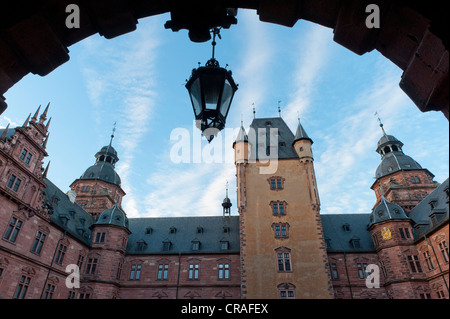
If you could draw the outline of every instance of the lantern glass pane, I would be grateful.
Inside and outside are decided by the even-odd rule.
[[[223,83],[223,74],[207,74],[203,79],[203,85],[205,100],[205,109],[216,110],[220,93]]]
[[[225,117],[226,117],[228,112],[231,101],[231,99],[233,95],[233,90],[228,80],[225,80],[220,107],[220,113]]]
[[[190,88],[190,94],[194,108],[194,111],[196,116],[200,114],[202,110],[201,101],[201,93],[200,78],[197,78],[192,84]]]

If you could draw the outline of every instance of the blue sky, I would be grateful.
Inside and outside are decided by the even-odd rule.
[[[211,57],[211,43],[194,43],[189,41],[186,30],[175,33],[162,27],[170,18],[169,14],[139,20],[136,31],[111,40],[95,35],[69,47],[71,60],[44,77],[29,74],[5,94],[9,107],[0,117],[0,127],[22,125],[29,113],[34,113],[38,106],[51,102],[49,114],[52,118],[46,163],[51,160],[49,178],[64,191],[95,161],[94,155],[103,145],[108,145],[114,121],[117,128],[113,145],[118,152],[120,160],[116,167],[126,194],[122,205],[129,217],[221,215],[226,181],[230,183],[230,197],[233,203],[232,213],[236,214],[236,183],[230,129],[236,134],[242,117],[245,128],[249,126],[253,117],[252,108],[254,103],[257,117],[278,117],[277,107],[280,100],[282,118],[295,133],[298,113],[306,132],[314,140],[313,149],[322,213],[370,213],[376,197],[370,188],[381,157],[374,151],[381,132],[374,113],[378,112],[387,133],[395,136],[405,144],[402,150],[436,175],[435,180],[442,183],[449,175],[449,121],[439,112],[422,113],[398,86],[402,71],[375,50],[360,57],[334,42],[332,30],[306,21],[300,21],[292,28],[260,22],[254,10],[239,10],[237,24],[221,32],[222,40],[217,40],[216,57],[223,67],[228,64],[239,87],[232,104],[227,121],[227,131],[209,145],[203,138],[200,145],[202,155],[200,163],[173,163],[170,153],[176,142],[170,138],[178,128],[189,130],[192,144],[199,143],[199,131],[193,128],[194,117],[185,82],[200,61],[202,65]],[[219,163],[212,162],[207,155],[218,149],[222,150]]]

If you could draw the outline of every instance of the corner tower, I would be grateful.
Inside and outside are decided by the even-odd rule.
[[[241,298],[304,298],[332,298],[332,288],[329,274],[320,216],[320,208],[315,180],[311,147],[312,142],[300,124],[295,137],[282,118],[254,118],[247,136],[242,126],[234,145],[237,182],[237,199],[240,218],[241,272]]]
[[[75,203],[77,203],[96,218],[100,214],[107,209],[111,208],[116,204],[121,206],[122,200],[125,193],[121,187],[121,181],[119,176],[115,170],[115,165],[119,160],[117,152],[112,145],[114,136],[112,134],[110,144],[101,148],[95,155],[96,160],[94,165],[90,167],[82,174],[80,178],[74,181],[70,186],[71,190],[76,193]]]
[[[370,188],[375,192],[377,200],[374,206],[379,205],[383,196],[390,202],[400,205],[404,210],[407,213],[439,185],[433,180],[434,176],[429,170],[422,168],[420,164],[403,152],[403,143],[395,137],[391,135],[387,135],[381,123],[380,124],[383,134],[378,142],[376,151],[381,157],[381,162],[377,168],[375,174],[375,181]]]

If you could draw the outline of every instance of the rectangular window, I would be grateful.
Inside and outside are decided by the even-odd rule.
[[[5,239],[11,242],[15,242],[16,239],[21,227],[22,223],[23,222],[14,217],[12,217],[4,236],[4,240]]]
[[[20,159],[23,160],[24,160],[28,152],[26,149],[23,149],[22,154],[21,152]]]
[[[119,280],[120,280],[121,272],[122,272],[123,264],[119,262],[116,274],[116,279]]]
[[[79,298],[80,299],[90,299],[90,294],[88,293],[80,293]]]
[[[270,181],[271,189],[273,189],[271,190],[276,189],[276,183],[275,179],[271,179]]]
[[[295,298],[295,294],[294,291],[290,290],[280,290],[280,298],[283,299],[291,299]]]
[[[191,244],[191,249],[194,251],[198,251],[200,248],[200,242],[198,241],[192,241]]]
[[[96,243],[103,243],[105,238],[105,232],[100,233],[100,232],[96,234],[95,244]]]
[[[140,280],[140,276],[142,265],[140,264],[133,264],[132,266],[131,264],[130,278],[128,279],[133,280]]]
[[[286,225],[282,225],[281,228],[281,234],[283,237],[287,237],[287,229]]]
[[[279,179],[278,177],[276,181],[277,183],[277,189],[282,189],[282,185],[280,177]]]
[[[219,264],[218,267],[218,276],[219,280],[228,279],[229,279],[229,264]]]
[[[26,295],[28,288],[30,284],[31,279],[30,277],[22,276],[21,277],[19,283],[16,289],[15,293],[13,297],[15,299],[24,299]]]
[[[86,268],[86,274],[95,274],[98,260],[97,258],[88,258],[88,262]]]
[[[446,241],[442,241],[444,242],[439,243],[439,246],[444,259],[445,263],[448,263],[449,261],[449,249],[447,245]]]
[[[78,257],[77,264],[77,265],[79,268],[80,269],[81,269],[84,261],[84,256],[80,254]]]
[[[436,269],[435,268],[430,255],[428,251],[424,252],[424,258],[426,262],[429,271]]]
[[[60,244],[58,248],[58,250],[55,259],[55,263],[61,265],[64,259],[65,253],[67,249],[66,245]]]
[[[167,280],[168,276],[168,271],[169,265],[167,264],[159,264],[158,267],[158,271],[157,280]]]
[[[12,174],[7,184],[8,188],[12,189],[12,190],[17,192],[18,189],[21,183],[21,180],[18,178],[13,174]]]
[[[332,276],[333,280],[338,280],[339,278],[338,269],[337,271],[337,266],[334,262],[332,265],[331,263],[332,272]]]
[[[278,225],[276,226],[275,227],[275,236],[278,237],[281,235],[280,228],[280,226]]]
[[[38,231],[35,238],[31,251],[39,255],[46,238],[46,235],[39,231]]]
[[[43,299],[52,299],[54,293],[55,287],[54,285],[48,284],[47,284],[44,292]]]
[[[22,221],[16,218],[17,217],[12,217],[5,234],[4,237],[4,239],[14,243],[16,241],[17,237],[22,225]]]
[[[14,185],[12,189],[13,189],[13,191],[17,192],[21,183],[21,180],[18,178],[17,178]]]
[[[291,254],[286,252],[284,253],[277,253],[278,267],[278,271],[281,272],[290,272],[291,270],[290,255]]]
[[[367,264],[365,264],[357,263],[358,274],[360,279],[364,279],[366,276],[366,270]]]
[[[199,264],[190,264],[189,267],[189,280],[198,280],[199,276]]]
[[[422,269],[417,255],[413,255],[411,256],[407,256],[407,258],[409,262],[411,270],[414,273],[418,272],[422,272]]]
[[[220,244],[221,250],[228,250],[229,248],[229,242],[227,241],[221,241]]]
[[[25,163],[28,164],[30,163],[32,158],[32,154],[28,154],[28,155],[25,160]]]

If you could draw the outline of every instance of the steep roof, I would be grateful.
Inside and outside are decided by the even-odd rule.
[[[449,199],[448,195],[449,189],[449,179],[447,178],[444,182],[435,189],[418,204],[413,208],[409,214],[409,217],[414,221],[415,235],[416,239],[431,232],[445,223],[448,223],[449,215]]]
[[[271,140],[274,147],[276,147],[278,152],[278,159],[298,158],[298,155],[292,145],[294,141],[294,135],[287,125],[281,117],[275,117],[273,118],[256,118],[252,121],[248,135],[249,141],[252,147],[251,154],[252,159],[264,159],[275,158],[275,153],[272,148],[269,155],[265,149],[270,146]],[[274,136],[274,129],[278,129],[278,136]],[[260,150],[261,146],[265,148]],[[261,151],[261,154],[257,153]],[[259,134],[264,133],[266,134]]]
[[[227,216],[229,217],[216,216],[206,217],[203,216],[199,217],[181,217],[129,218],[129,228],[131,232],[128,242],[126,252],[129,254],[154,254],[203,253],[237,253],[240,251],[239,238],[239,216]],[[193,250],[193,242],[199,242],[199,250]],[[224,250],[220,242],[227,242],[228,249]],[[164,250],[164,243],[167,243],[165,248],[171,248],[168,250]]]
[[[89,246],[91,243],[91,232],[90,227],[94,222],[93,216],[87,212],[77,204],[71,202],[68,196],[49,180],[46,179],[45,200],[45,204],[51,207],[53,211],[52,215],[50,217],[50,221],[66,231],[76,238]]]
[[[321,217],[324,236],[327,247],[327,252],[375,252],[375,247],[374,247],[370,232],[367,230],[370,214],[322,214]]]
[[[294,139],[294,143],[297,141],[306,139],[311,141],[311,143],[313,143],[312,139],[308,136],[305,130],[299,121],[296,132]]]

